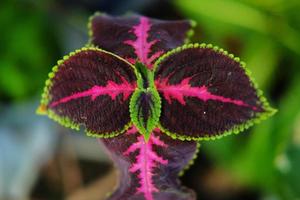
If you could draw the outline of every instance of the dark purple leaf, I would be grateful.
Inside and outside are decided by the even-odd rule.
[[[190,190],[181,186],[178,175],[193,158],[197,149],[197,142],[185,142],[177,140],[174,140],[162,133],[159,129],[155,129],[151,135],[148,142],[145,141],[143,135],[140,134],[134,126],[124,134],[110,139],[101,139],[101,140],[109,151],[114,162],[120,170],[120,177],[118,187],[110,197],[109,200],[175,200],[195,200],[196,198],[194,193]]]
[[[126,59],[132,63],[138,61],[144,64],[151,69],[154,61],[165,52],[183,44],[187,38],[188,34],[191,33],[191,29],[193,25],[191,21],[184,20],[178,21],[167,21],[152,19],[143,16],[135,15],[120,17],[114,17],[104,14],[97,14],[90,19],[90,27],[91,43],[104,49],[114,53]]]
[[[163,131],[172,136],[181,139],[206,139],[218,137],[234,132],[236,133],[250,126],[254,123],[272,114],[274,110],[270,108],[264,98],[256,88],[254,84],[245,70],[244,64],[240,63],[238,58],[235,58],[222,50],[210,46],[196,44],[182,47],[168,53],[159,60],[155,65],[155,80],[156,86],[162,98],[162,110],[160,120],[160,125]]]
[[[43,96],[41,109],[52,118],[58,121],[65,126],[70,126],[78,129],[80,124],[86,127],[88,134],[105,137],[114,136],[120,133],[129,126],[130,122],[129,105],[130,98],[136,87],[136,78],[133,67],[130,63],[112,54],[96,48],[84,48],[65,57],[63,61],[59,61],[57,66],[53,68],[53,72],[49,74],[50,79],[46,83],[46,87]]]

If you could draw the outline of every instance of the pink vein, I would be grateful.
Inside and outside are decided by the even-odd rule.
[[[121,78],[123,82],[124,83],[118,84],[113,81],[108,81],[106,86],[100,86],[96,85],[89,89],[81,92],[78,92],[60,99],[50,104],[50,107],[54,107],[60,104],[69,102],[69,101],[84,97],[91,96],[91,100],[94,101],[98,96],[103,95],[109,95],[113,101],[119,94],[123,93],[123,100],[125,101],[135,89],[136,88],[135,83],[130,84],[124,77],[121,77]]]
[[[200,87],[192,87],[189,83],[192,77],[189,77],[184,79],[178,84],[174,85],[170,85],[168,82],[168,78],[167,78],[160,80],[155,81],[156,86],[157,90],[163,93],[164,97],[168,102],[170,105],[172,101],[173,98],[179,102],[183,105],[187,104],[186,103],[184,97],[196,97],[201,100],[205,102],[208,100],[213,100],[222,102],[227,103],[231,103],[240,106],[249,107],[254,110],[258,109],[257,108],[246,103],[240,100],[237,100],[217,95],[215,95],[208,91],[208,88],[204,85]]]
[[[153,40],[149,42],[148,41],[149,32],[151,28],[151,25],[149,19],[145,17],[141,17],[140,19],[140,23],[138,25],[134,26],[132,30],[136,37],[136,40],[127,40],[123,42],[133,47],[138,58],[140,62],[141,62],[146,65],[149,69],[152,69],[152,62],[157,58],[163,53],[163,51],[159,51],[155,53],[151,56],[149,58],[149,55],[151,51],[151,47],[159,41],[157,40]],[[127,59],[131,61],[129,62],[133,62],[131,57]]]
[[[136,157],[136,162],[132,164],[129,170],[132,173],[139,171],[138,177],[140,181],[140,186],[137,190],[137,193],[143,193],[146,200],[153,200],[152,192],[158,192],[159,190],[154,186],[152,178],[153,176],[153,168],[158,164],[167,165],[169,160],[166,160],[161,157],[152,149],[153,145],[157,145],[163,147],[167,147],[167,145],[152,133],[148,142],[145,141],[143,136],[141,135],[138,137],[138,141],[132,144],[124,153],[125,157],[139,149],[139,153]],[[137,133],[137,129],[134,127],[127,132],[127,134]]]

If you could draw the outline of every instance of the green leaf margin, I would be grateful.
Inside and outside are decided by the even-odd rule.
[[[67,60],[78,53],[85,51],[91,51],[89,50],[102,52],[113,56],[123,61],[132,67],[136,76],[137,76],[137,72],[134,66],[130,63],[124,59],[112,53],[96,47],[89,45],[87,45],[87,46],[80,49],[74,51],[63,57],[63,59],[59,60],[56,65],[52,68],[52,71],[48,74],[48,78],[45,83],[45,86],[43,91],[41,100],[40,105],[36,111],[37,114],[42,115],[46,115],[51,119],[57,122],[61,125],[67,128],[70,128],[79,131],[81,126],[83,126],[82,124],[78,123],[76,123],[68,117],[66,116],[60,116],[57,114],[52,110],[47,108],[47,106],[49,102],[52,97],[49,93],[49,91],[52,86],[53,85],[52,80],[55,76],[56,72],[59,70],[59,66],[61,65]],[[132,125],[132,121],[129,122],[129,123],[125,125],[123,129],[117,131],[101,133],[98,133],[94,131],[89,130],[85,128],[86,135],[91,137],[100,138],[110,138],[115,137],[123,133],[129,129]]]
[[[202,44],[196,43],[186,44],[182,46],[176,48],[166,53],[159,58],[154,64],[154,72],[155,72],[159,64],[165,59],[170,56],[174,54],[182,51],[186,49],[195,48],[206,48],[211,49],[217,53],[220,53],[237,62],[238,62],[250,80],[250,81],[255,89],[258,97],[260,101],[265,112],[256,114],[255,118],[250,119],[242,124],[237,125],[230,129],[223,132],[218,133],[214,136],[210,136],[207,133],[206,136],[198,137],[194,137],[180,134],[176,133],[170,131],[159,123],[158,126],[164,133],[168,135],[174,139],[178,139],[184,141],[186,140],[191,141],[212,140],[219,139],[225,136],[233,134],[237,134],[264,120],[273,115],[278,111],[272,108],[269,104],[264,96],[262,91],[258,87],[255,81],[251,75],[251,72],[246,68],[246,64],[240,60],[240,58],[235,56],[220,48],[211,44],[201,43]]]
[[[159,121],[160,116],[161,112],[161,100],[159,94],[155,88],[150,88],[145,91],[137,89],[133,94],[130,100],[130,104],[129,107],[131,120],[133,123],[144,137],[146,141],[148,141],[152,132],[154,128],[156,128]],[[137,107],[139,106],[136,102],[141,94],[145,92],[148,93],[152,94],[153,100],[153,104],[154,102],[153,108],[149,108],[152,110],[152,114],[148,120],[147,123],[147,127],[145,127],[140,123],[142,119],[141,120],[138,116]]]
[[[193,156],[192,158],[184,168],[179,172],[179,176],[183,176],[187,170],[191,169],[190,168],[194,163],[198,156],[198,154],[200,150],[201,145],[200,142],[197,142],[196,147],[196,151],[195,151]],[[187,142],[186,140],[185,142]]]
[[[95,17],[103,15],[107,15],[106,13],[97,11],[92,15],[89,17],[87,25],[88,30],[88,34],[89,38],[88,45],[92,45],[92,39],[94,35],[93,33],[92,26],[92,21]],[[194,33],[194,29],[197,25],[197,22],[194,20],[188,20],[190,24],[190,29],[186,31],[186,36],[184,40],[184,44],[186,44],[190,42],[192,37],[193,37]],[[129,15],[133,13],[128,13],[123,16],[127,16]],[[154,19],[149,17],[148,17],[150,19]]]

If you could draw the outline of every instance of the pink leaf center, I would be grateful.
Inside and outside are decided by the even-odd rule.
[[[171,86],[168,82],[168,78],[167,78],[160,80],[156,80],[155,83],[157,90],[163,93],[164,98],[168,101],[169,105],[170,103],[171,105],[172,99],[176,100],[183,105],[187,104],[184,98],[185,97],[195,97],[205,102],[209,100],[213,100],[218,101],[225,103],[231,103],[240,106],[249,107],[254,110],[258,109],[257,108],[246,103],[240,100],[237,100],[213,94],[208,90],[207,86],[204,85],[200,87],[192,87],[189,82],[192,78],[193,77],[189,77],[184,79],[178,84],[172,85]]]
[[[137,193],[143,193],[146,200],[153,200],[152,192],[159,192],[157,188],[154,186],[152,178],[153,176],[153,168],[157,166],[157,164],[167,165],[169,161],[164,159],[156,153],[153,149],[153,145],[164,147],[168,146],[156,136],[152,133],[148,142],[145,141],[143,136],[141,134],[138,138],[137,137],[138,141],[132,144],[124,153],[125,157],[132,153],[139,151],[139,153],[136,157],[136,162],[132,164],[129,170],[132,173],[140,172],[138,176],[140,182],[140,186],[137,190]],[[137,131],[136,127],[131,128],[133,129],[128,130],[126,134],[136,133]]]
[[[69,102],[69,101],[85,97],[90,96],[92,101],[94,101],[98,96],[105,95],[109,95],[113,101],[119,94],[123,94],[123,100],[125,101],[135,89],[136,87],[136,83],[129,83],[125,78],[121,76],[122,83],[120,84],[117,83],[113,81],[108,81],[106,86],[100,86],[96,85],[89,89],[84,91],[75,93],[69,96],[67,96],[51,103],[49,107],[54,107],[60,104]]]
[[[150,28],[151,30],[151,25],[149,19],[145,17],[141,17],[140,19],[140,23],[138,25],[134,26],[132,30],[136,37],[136,40],[127,40],[123,42],[133,47],[138,58],[140,62],[141,62],[146,65],[149,69],[152,69],[152,62],[157,58],[164,52],[162,51],[155,52],[152,56],[149,56],[149,55],[151,51],[151,47],[159,41],[157,40],[153,40],[149,42],[148,40],[149,34]],[[132,58],[127,58],[132,61]]]

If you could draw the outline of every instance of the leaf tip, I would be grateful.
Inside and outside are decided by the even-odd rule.
[[[267,114],[266,118],[270,117],[274,115],[278,112],[278,109],[270,107],[266,110]]]
[[[41,115],[46,115],[47,113],[47,108],[45,104],[41,104],[38,108],[37,107],[36,114]]]

